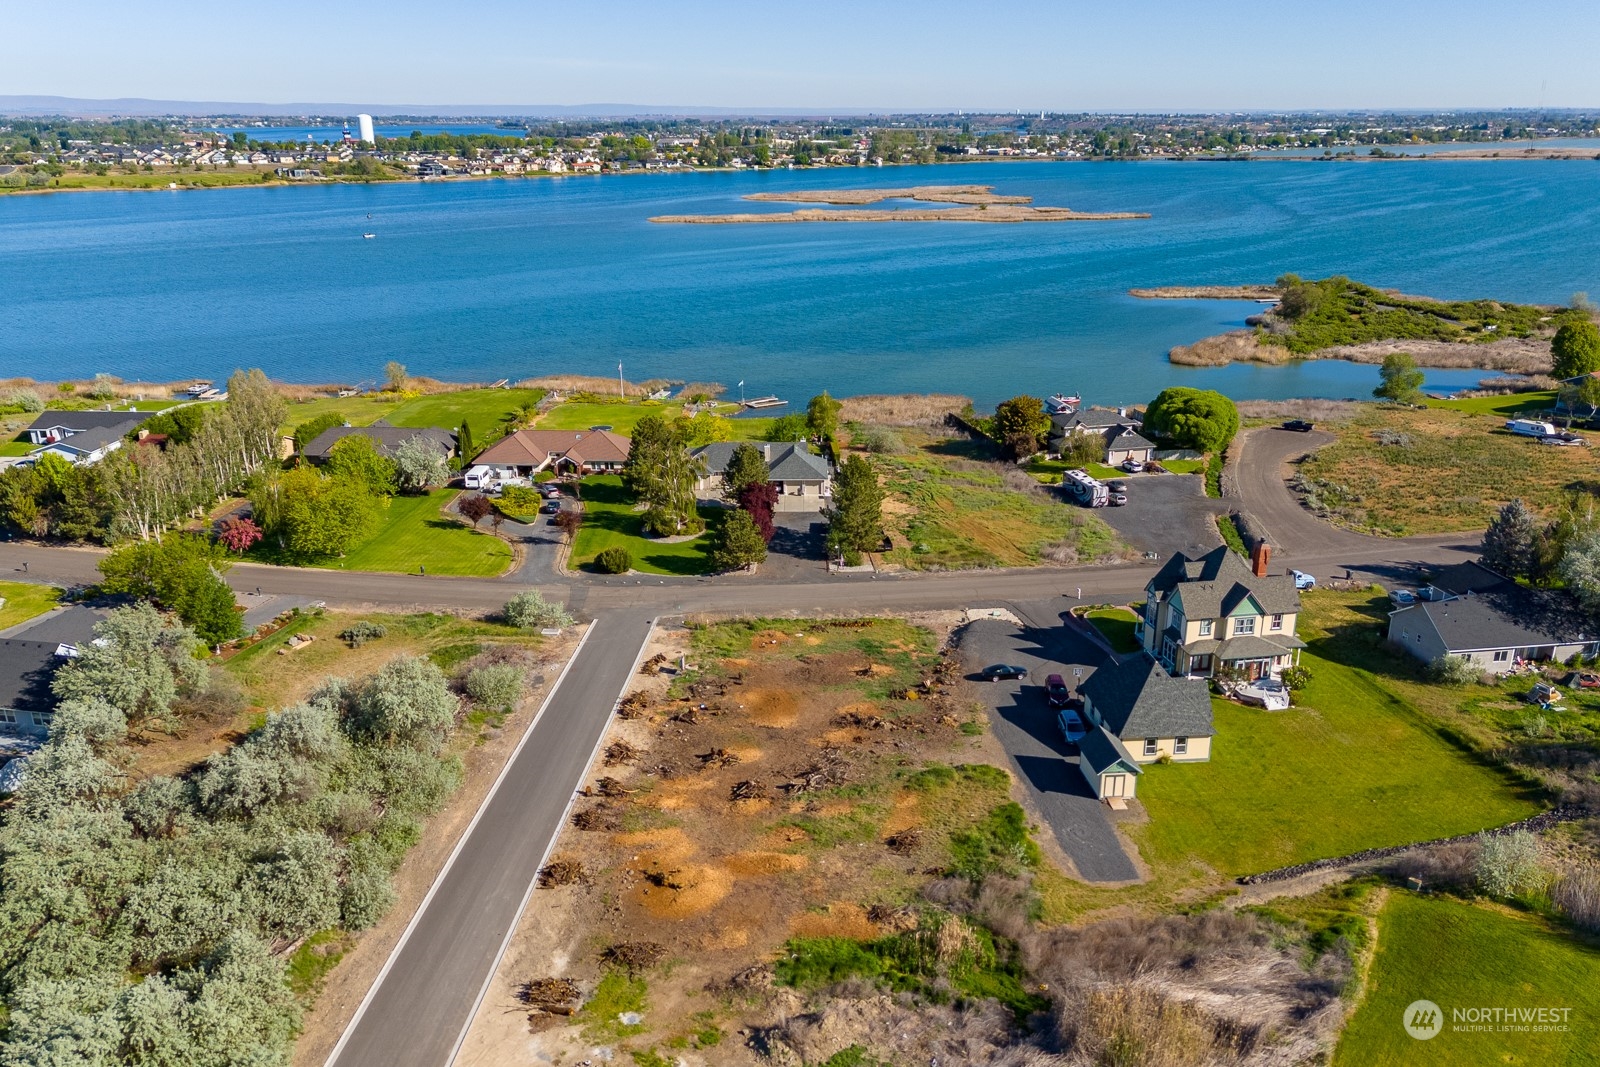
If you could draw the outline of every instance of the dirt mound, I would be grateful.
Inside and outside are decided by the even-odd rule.
[[[858,904],[846,902],[837,902],[827,905],[824,912],[807,912],[793,917],[790,926],[792,935],[796,937],[833,937],[860,940],[871,940],[881,935],[881,929],[869,919],[866,911]]]
[[[773,688],[752,689],[743,694],[744,713],[757,725],[774,728],[787,728],[793,726],[799,714],[799,700],[793,691]]]
[[[732,874],[743,877],[757,877],[807,869],[810,861],[803,855],[771,851],[751,850],[727,856],[722,863]]]

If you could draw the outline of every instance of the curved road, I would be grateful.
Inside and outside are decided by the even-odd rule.
[[[315,598],[349,608],[496,610],[518,589],[533,587],[596,621],[466,833],[328,1061],[341,1066],[447,1067],[528,897],[533,879],[557,833],[656,617],[702,612],[779,614],[842,613],[998,606],[1080,595],[1088,602],[1138,597],[1155,568],[1151,563],[928,574],[816,576],[801,580],[741,576],[717,578],[574,578],[549,575],[535,584],[508,577],[470,579],[237,565],[227,575],[236,590]],[[1296,567],[1321,576],[1345,569],[1390,582],[1418,567],[1459,561],[1476,548],[1477,535],[1386,540],[1335,530],[1301,509],[1284,482],[1288,462],[1331,437],[1257,430],[1242,439],[1234,474],[1247,510]],[[24,580],[83,586],[97,581],[98,550],[0,543],[0,572]]]

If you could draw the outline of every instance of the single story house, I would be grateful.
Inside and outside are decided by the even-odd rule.
[[[47,411],[39,415],[26,431],[29,443],[39,446],[30,452],[29,458],[35,461],[46,453],[52,453],[75,464],[85,465],[97,462],[110,452],[122,446],[124,438],[148,417],[148,413],[95,411]]]
[[[74,646],[58,642],[18,639],[0,640],[0,734],[40,738],[48,735],[56,703],[50,687],[56,668],[77,652]]]
[[[1293,666],[1304,643],[1295,633],[1301,598],[1290,574],[1269,575],[1270,545],[1259,544],[1249,563],[1223,545],[1195,559],[1175,552],[1147,584],[1144,612],[1136,631],[1146,652],[1177,675],[1209,677],[1221,667],[1250,679],[1278,675],[1284,667]]]
[[[760,450],[767,465],[769,482],[775,486],[778,494],[775,510],[781,512],[819,512],[832,498],[831,468],[825,459],[812,453],[804,442],[789,443],[761,443],[754,446]],[[723,477],[739,444],[734,442],[715,442],[692,450],[691,456],[701,461],[703,472],[697,481],[695,491],[700,498],[720,498],[724,487]]]
[[[604,429],[575,431],[523,429],[511,434],[479,453],[465,473],[464,485],[473,489],[488,489],[507,484],[522,484],[546,469],[565,474],[617,473],[623,469],[631,449],[631,439]]]
[[[1567,592],[1526,588],[1478,563],[1462,563],[1436,573],[1413,604],[1390,612],[1387,640],[1427,663],[1447,654],[1462,657],[1487,674],[1504,674],[1523,662],[1564,661],[1572,657],[1600,655],[1600,629]]]
[[[1085,718],[1091,734],[1101,727],[1126,747],[1126,752],[1136,762],[1145,763],[1165,757],[1179,763],[1208,761],[1214,732],[1209,687],[1202,679],[1173,677],[1150,655],[1136,655],[1122,662],[1099,667],[1080,688]]]
[[[317,465],[326,462],[333,448],[341,441],[352,436],[364,436],[371,439],[378,452],[391,456],[402,443],[420,437],[448,459],[456,453],[456,436],[448,431],[437,429],[396,427],[381,421],[365,427],[337,426],[325,430],[304,447],[305,458]]]
[[[1095,726],[1079,741],[1079,769],[1097,799],[1120,801],[1136,797],[1137,777],[1144,773],[1139,764],[1120,739],[1101,726]]]
[[[1087,408],[1078,411],[1057,413],[1051,416],[1052,425],[1047,444],[1048,451],[1059,454],[1070,445],[1073,438],[1083,434],[1100,438],[1103,463],[1116,467],[1130,459],[1146,463],[1151,461],[1157,446],[1142,435],[1142,417],[1126,408]]]

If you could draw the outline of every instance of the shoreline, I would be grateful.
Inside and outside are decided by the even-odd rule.
[[[1482,343],[1442,341],[1425,339],[1390,339],[1335,346],[1305,354],[1294,353],[1285,347],[1261,344],[1255,330],[1237,330],[1206,337],[1187,345],[1174,346],[1168,353],[1168,361],[1177,367],[1216,368],[1235,363],[1253,363],[1270,366],[1325,360],[1380,366],[1386,356],[1403,352],[1411,355],[1419,368],[1441,370],[1476,370],[1527,375],[1549,374],[1551,362],[1549,339],[1507,338]]]
[[[979,206],[942,209],[867,210],[840,210],[802,209],[791,212],[761,213],[734,213],[723,215],[666,215],[649,217],[650,223],[701,225],[734,224],[829,222],[924,222],[939,221],[999,224],[1008,223],[1077,221],[1107,221],[1149,219],[1151,214],[1132,212],[1091,213],[1062,208],[1001,205],[989,210],[985,204]]]

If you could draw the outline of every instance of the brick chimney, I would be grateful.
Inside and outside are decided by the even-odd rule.
[[[1266,577],[1271,556],[1271,546],[1263,540],[1258,542],[1252,552],[1251,559],[1253,573],[1258,577]]]

